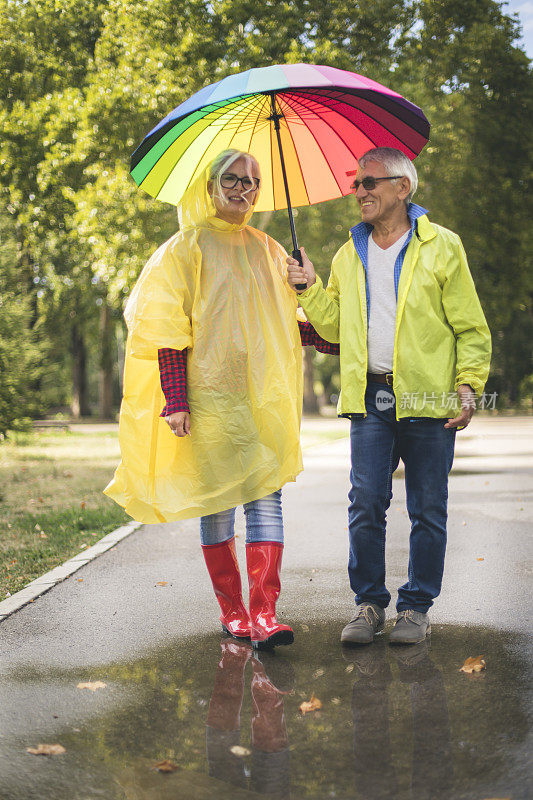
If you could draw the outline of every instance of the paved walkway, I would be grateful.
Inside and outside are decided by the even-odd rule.
[[[153,696],[142,711],[136,706],[146,681],[167,698],[167,685],[179,663],[180,686],[193,685],[206,664],[216,663],[220,635],[217,609],[198,543],[197,520],[173,524],[143,527],[44,595],[0,623],[0,797],[4,800],[86,800],[101,798],[253,797],[213,789],[204,762],[182,741],[182,756],[195,774],[196,788],[165,795],[160,788],[119,793],[105,763],[121,764],[123,736],[128,759],[135,759],[137,733],[151,727]],[[530,625],[532,557],[531,531],[533,515],[533,420],[521,418],[476,418],[468,430],[458,435],[457,456],[450,482],[449,539],[443,592],[431,613],[440,669],[454,690],[458,667],[473,648],[492,648],[485,693],[475,690],[476,727],[507,725],[496,743],[490,739],[490,765],[494,765],[494,748],[501,748],[502,779],[472,794],[452,793],[452,798],[508,797],[505,787],[513,786],[513,800],[523,797],[524,722],[522,716],[525,700],[522,659],[528,645],[523,635]],[[280,655],[296,668],[296,692],[289,727],[294,742],[293,779],[301,787],[293,796],[323,798],[325,790],[317,776],[316,793],[305,793],[297,771],[315,758],[325,758],[323,769],[327,772],[340,750],[332,750],[336,727],[325,727],[313,747],[303,739],[297,704],[332,666],[331,683],[316,684],[325,695],[334,689],[330,703],[350,704],[341,685],[345,672],[337,636],[354,607],[346,576],[347,543],[348,439],[307,447],[303,476],[283,490],[286,537],[280,616],[295,625],[296,643]],[[402,475],[394,478],[387,544],[387,582],[392,593],[405,580],[408,554],[408,527]],[[24,747],[58,740],[77,753],[73,762],[30,757]],[[198,706],[190,720],[201,742],[203,718],[212,688],[210,673],[198,691]],[[112,692],[85,692],[75,689],[78,680],[103,679],[114,683]],[[244,528],[241,513],[237,523],[239,557],[243,564]],[[465,723],[458,709],[451,725],[455,737]],[[514,685],[518,693],[509,706],[505,692]],[[327,423],[347,431],[348,422],[334,419]],[[112,720],[128,708],[128,724]],[[500,662],[500,683],[488,692]],[[86,784],[78,785],[82,762]],[[160,742],[153,752],[168,752]]]

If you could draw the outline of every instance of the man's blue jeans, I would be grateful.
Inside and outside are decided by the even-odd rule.
[[[408,581],[398,591],[397,611],[411,609],[426,613],[441,588],[446,542],[448,476],[453,460],[455,437],[455,429],[444,429],[447,419],[414,418],[396,420],[394,404],[387,404],[394,399],[392,388],[383,384],[368,383],[365,400],[367,413],[366,418],[353,418],[351,425],[351,482],[349,514],[350,553],[348,570],[351,586],[356,595],[356,604],[371,602],[383,608],[388,607],[391,597],[385,585],[385,548],[386,514],[392,495],[392,475],[401,458],[404,463],[407,507],[411,523],[408,572]]]

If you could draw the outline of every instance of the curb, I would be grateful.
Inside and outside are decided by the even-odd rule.
[[[26,585],[22,590],[0,602],[0,622],[27,604],[48,591],[87,564],[128,536],[140,527],[142,523],[134,521],[118,528],[105,536],[92,546]]]

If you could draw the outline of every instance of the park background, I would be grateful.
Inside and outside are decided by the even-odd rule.
[[[27,425],[28,420],[48,416],[115,418],[119,407],[125,331],[122,315],[124,303],[147,257],[178,228],[175,208],[154,200],[137,188],[128,174],[130,155],[147,132],[174,107],[203,86],[240,70],[278,63],[322,63],[363,74],[398,91],[423,109],[432,126],[430,141],[416,161],[421,183],[415,200],[429,209],[431,219],[460,233],[493,336],[494,356],[487,392],[498,394],[498,408],[529,406],[533,386],[531,284],[531,217],[528,191],[531,159],[532,82],[528,59],[523,49],[519,19],[506,4],[485,0],[299,0],[248,2],[244,0],[152,0],[148,2],[74,0],[1,0],[0,109],[2,136],[0,147],[0,434]],[[323,278],[328,276],[331,259],[359,217],[353,197],[296,210],[299,236]],[[338,359],[307,352],[306,411],[316,410],[316,398],[327,403],[339,390]],[[289,247],[287,212],[257,214],[252,222]]]
[[[421,107],[432,125],[430,141],[416,161],[421,183],[415,200],[428,208],[432,220],[460,233],[493,337],[493,363],[486,393],[497,396],[495,413],[530,413],[533,387],[530,194],[532,83],[528,59],[519,19],[507,4],[488,0],[186,0],[151,0],[147,2],[76,0],[0,0],[0,458],[0,600],[128,519],[122,510],[101,494],[119,458],[116,427],[126,331],[122,316],[124,303],[149,255],[177,230],[176,210],[139,191],[129,174],[129,157],[146,133],[173,108],[202,87],[235,72],[276,63],[318,63],[359,72],[390,87]],[[360,217],[353,197],[295,210],[298,235],[322,277],[327,279],[332,257]],[[305,350],[305,412],[314,412],[334,401],[339,389],[339,359]],[[258,213],[251,222],[290,246],[287,213]],[[309,423],[303,429],[303,447],[323,438],[347,435],[345,428]],[[35,430],[45,419],[66,429]]]

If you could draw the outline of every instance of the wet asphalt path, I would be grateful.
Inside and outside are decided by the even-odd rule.
[[[346,575],[349,450],[347,439],[306,449],[304,475],[283,490],[286,536],[280,616],[295,626],[296,643],[263,665],[246,649],[221,647],[217,609],[199,547],[196,521],[145,527],[0,624],[0,800],[63,800],[239,797],[346,798],[446,798],[529,798],[528,755],[530,702],[532,530],[533,510],[533,428],[530,419],[478,419],[458,437],[457,456],[450,481],[449,536],[443,591],[431,613],[433,632],[430,647],[402,655],[386,645],[386,633],[372,647],[344,653],[337,636],[354,609]],[[406,580],[409,529],[401,471],[394,477],[394,496],[388,516],[387,581],[391,593]],[[52,757],[29,756],[24,749],[40,742],[61,742],[68,753]],[[484,654],[488,669],[474,677],[457,672],[466,657]],[[297,707],[314,692],[322,701],[323,710],[303,717]],[[160,775],[149,767],[167,757],[181,768],[171,775]],[[76,689],[77,681],[103,680],[108,687],[94,692]],[[242,514],[238,516],[238,550],[243,565],[244,534]],[[230,750],[237,741],[247,749],[238,756]],[[328,422],[349,430],[346,420]]]

